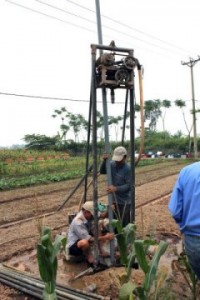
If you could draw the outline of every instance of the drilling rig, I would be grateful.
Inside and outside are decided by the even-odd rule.
[[[98,251],[98,182],[97,178],[98,174],[97,157],[97,89],[102,89],[102,99],[104,124],[105,152],[110,153],[109,133],[107,104],[107,90],[110,90],[110,100],[113,105],[115,104],[115,94],[120,89],[125,89],[124,114],[124,118],[122,134],[122,146],[124,141],[124,133],[125,129],[127,112],[128,108],[130,113],[130,145],[129,149],[130,153],[131,179],[132,184],[131,185],[131,222],[135,222],[135,145],[134,141],[135,137],[135,128],[134,123],[135,113],[134,109],[135,87],[134,81],[135,73],[134,75],[135,68],[141,71],[141,66],[138,61],[134,56],[134,51],[131,49],[116,47],[115,42],[112,40],[109,46],[93,44],[91,46],[91,63],[92,67],[90,100],[89,113],[88,148],[89,150],[90,138],[90,128],[92,128],[92,163],[93,189],[94,217],[95,231],[94,229],[95,241],[95,252],[96,262],[98,263],[99,258]],[[114,232],[111,223],[113,217],[112,204],[112,195],[108,193],[108,201],[109,231]],[[107,181],[108,185],[112,184],[110,165],[109,160],[106,161],[107,177]],[[110,241],[110,255],[111,265],[115,263],[114,248],[114,242]],[[88,150],[86,161],[86,174],[88,174],[89,167],[88,163],[89,159],[89,152]],[[87,188],[85,188],[85,202],[86,198]],[[85,187],[87,187],[87,177],[86,179]]]

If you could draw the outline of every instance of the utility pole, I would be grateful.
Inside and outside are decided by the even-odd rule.
[[[135,128],[134,127],[134,94],[135,90],[134,85],[134,68],[139,66],[138,60],[133,57],[134,53],[133,49],[122,48],[117,47],[112,40],[109,46],[103,45],[100,6],[99,4],[100,0],[96,0],[96,9],[97,23],[98,39],[99,45],[91,44],[92,64],[91,96],[93,121],[92,125],[93,135],[93,188],[94,208],[97,208],[97,196],[98,198],[97,189],[97,152],[96,119],[96,94],[97,88],[101,88],[102,92],[103,115],[105,143],[105,152],[109,154],[111,152],[109,138],[108,110],[107,107],[107,89],[110,89],[111,103],[114,103],[114,89],[125,89],[130,96],[130,143],[131,163],[130,161],[131,172],[130,179],[132,183],[131,186],[131,209],[130,211],[131,223],[135,220],[135,157],[133,154],[135,152],[134,135]],[[113,219],[113,194],[109,193],[108,196],[108,201],[109,231],[115,233],[111,222]],[[106,159],[107,186],[112,185],[112,179],[110,159]],[[110,260],[111,264],[115,264],[114,240],[110,240]],[[97,209],[95,209],[94,219],[96,219],[95,225],[95,230],[98,234],[98,228]],[[96,260],[98,260],[98,249],[96,249],[95,254]],[[95,242],[98,246],[97,234],[95,232]],[[97,61],[96,57],[97,49],[100,55]],[[119,59],[115,62],[115,55]],[[104,53],[103,50],[110,51]],[[127,113],[127,108],[125,104],[126,109],[125,114]],[[128,96],[125,101],[128,102]]]
[[[105,146],[105,150],[106,154],[111,152],[109,138],[108,116],[106,87],[102,87],[102,96],[103,110],[104,126]],[[97,23],[98,41],[101,46],[103,43],[102,27],[101,22],[100,1],[101,0],[97,0],[95,1],[96,5],[96,13]],[[112,184],[112,179],[110,162],[108,158],[106,162],[107,180],[107,184],[110,185]],[[109,208],[108,211],[109,220],[111,221],[113,219],[112,202],[112,194],[109,194],[108,197]],[[110,240],[110,256],[111,262],[113,265],[115,261],[114,252],[114,240]],[[110,232],[114,232],[114,231],[110,221],[109,224],[109,230]],[[93,126],[96,121],[96,116],[94,116],[95,112],[93,114]],[[98,223],[97,221],[96,227],[97,235],[98,233]],[[103,49],[99,49],[100,55],[103,53]],[[97,154],[94,153],[94,159]],[[94,109],[94,104],[93,106],[93,111]],[[98,239],[96,238],[96,239],[98,243]],[[94,184],[92,185],[95,185],[95,181]]]
[[[182,65],[188,65],[186,66],[190,67],[191,75],[191,80],[192,98],[192,102],[193,120],[193,126],[194,144],[194,157],[197,158],[198,158],[197,140],[196,120],[196,116],[195,101],[194,84],[193,68],[196,63],[200,60],[200,57],[197,57],[199,58],[195,60],[191,58],[190,59],[188,62],[181,62]]]

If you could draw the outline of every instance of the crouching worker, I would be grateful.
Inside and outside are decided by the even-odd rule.
[[[82,205],[82,209],[81,210],[75,217],[69,227],[67,239],[66,251],[69,255],[76,256],[85,256],[88,263],[92,264],[94,262],[94,258],[92,252],[90,249],[94,241],[94,238],[90,232],[91,222],[93,219],[94,212],[93,209],[93,202],[91,201],[87,201]],[[104,235],[100,235],[98,236],[98,240],[99,242],[109,240],[113,240],[114,238],[114,234],[109,232]]]

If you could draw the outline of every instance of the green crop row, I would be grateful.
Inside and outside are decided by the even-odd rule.
[[[41,184],[46,184],[52,182],[57,182],[77,178],[82,176],[85,174],[86,158],[84,157],[70,157],[70,156],[66,159],[61,159],[63,154],[67,154],[61,152],[59,157],[61,158],[51,156],[52,159],[41,160],[23,161],[19,162],[17,159],[18,154],[22,156],[20,157],[26,158],[22,154],[26,153],[26,150],[0,150],[0,190],[6,190],[23,187]],[[147,160],[141,160],[138,166],[141,167],[145,165],[148,165],[160,163],[164,160],[156,159],[149,159]],[[43,157],[51,157],[47,155],[54,153],[52,151],[27,151],[33,153],[35,158],[39,152]],[[9,156],[15,159],[10,163],[6,163],[4,158]],[[91,165],[91,161],[90,159],[89,165]]]
[[[85,157],[69,157],[66,159],[62,159],[62,155],[66,153],[61,153],[57,157],[49,159],[44,160],[40,160],[24,161],[19,162],[17,159],[17,155],[22,155],[23,151],[14,150],[12,151],[7,150],[5,151],[0,151],[1,158],[0,163],[0,190],[7,190],[22,187],[35,185],[42,184],[46,184],[50,182],[57,182],[72,179],[83,176],[85,172]],[[10,152],[12,155],[12,159],[15,157],[13,161],[9,163],[5,162],[5,155],[7,151],[7,158]],[[48,157],[49,151],[42,151],[43,157]],[[34,151],[35,157],[39,151]]]
[[[83,176],[83,170],[73,170],[75,171],[67,172],[56,173],[52,174],[44,173],[37,175],[31,175],[23,177],[4,178],[0,179],[0,190],[7,190],[24,187],[30,186],[43,184],[47,184],[51,182],[60,182],[60,181],[72,179],[77,178]]]

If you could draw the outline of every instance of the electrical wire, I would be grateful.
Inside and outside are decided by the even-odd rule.
[[[179,49],[177,50],[182,51],[186,54],[191,53],[195,55],[197,54],[195,54],[190,51],[183,48],[174,44],[163,40],[155,36],[140,30],[124,23],[119,20],[114,19],[103,14],[101,14],[102,17],[115,23],[119,25],[121,25],[133,31],[135,31],[141,34],[157,41],[167,45],[174,48]],[[71,0],[64,0],[66,1],[84,9],[93,13],[96,14],[96,13],[94,10],[90,9],[87,7],[79,4]],[[104,25],[101,26],[105,27]]]
[[[60,21],[71,25],[77,27],[91,32],[96,33],[96,31],[94,30],[89,29],[80,25],[75,24],[73,23],[48,14],[42,12],[31,8],[9,0],[4,0],[6,1],[17,6],[27,9],[35,13],[38,13],[47,17],[49,17]],[[52,5],[46,3],[40,0],[34,0],[42,4],[48,5],[54,9],[60,10],[66,13],[72,14],[73,16],[84,19],[85,20],[90,22],[95,23],[94,21],[88,19],[72,13],[65,10]],[[136,38],[134,36],[130,35],[107,26],[107,28],[108,28],[121,34],[126,35],[132,38]],[[148,45],[152,45],[149,43],[147,42],[140,39],[138,39],[142,42],[144,42],[148,44]],[[70,2],[75,4],[75,3],[74,1],[68,0],[64,0]],[[88,8],[84,6],[81,5],[82,9],[83,8],[88,10]],[[153,44],[152,44],[153,46],[157,47],[157,45]],[[157,54],[164,55],[162,54],[157,52]],[[89,9],[91,11],[94,13],[94,11]],[[108,17],[106,17],[109,19],[112,19]],[[123,24],[125,26],[129,26],[124,24]],[[77,5],[80,6],[77,3],[76,4]],[[115,21],[114,19],[111,20]],[[143,50],[145,49],[143,48],[142,48]],[[153,52],[155,52],[154,50]]]
[[[63,98],[57,97],[46,96],[32,95],[22,94],[10,93],[4,92],[0,92],[0,97],[1,95],[10,96],[18,97],[31,98],[39,99],[50,100],[58,100],[65,101],[78,102],[82,102],[89,103],[90,100],[82,99]],[[114,102],[117,104],[124,104],[124,102]],[[98,103],[102,103],[102,101],[97,101]]]
[[[56,97],[46,96],[32,95],[22,94],[10,93],[4,92],[0,92],[0,95],[11,96],[19,97],[30,98],[51,100],[60,100],[65,101],[82,102],[89,102],[89,98],[88,100],[78,99],[64,98]]]
[[[83,102],[87,103],[91,100],[83,99],[74,99],[70,98],[54,97],[48,96],[32,95],[22,94],[12,93],[4,92],[0,92],[0,97],[1,95],[8,96],[20,97],[29,98],[41,99],[48,100],[57,100],[66,101],[79,102]],[[117,104],[124,104],[124,102],[118,102],[118,101],[114,103]],[[192,101],[190,100],[182,100],[186,102]],[[200,101],[200,100],[195,100],[196,102]],[[103,101],[96,101],[100,103]],[[169,101],[174,102],[177,100],[172,101],[172,100]]]
[[[158,48],[162,50],[168,50],[168,51],[170,50],[158,45],[151,42],[148,42],[138,37],[132,35],[125,32],[109,26],[105,25],[102,24],[102,27],[113,31],[115,32],[123,35],[133,39],[136,40],[141,41],[139,42],[145,43],[151,46]],[[78,15],[66,10],[50,4],[40,0],[34,0],[37,2],[52,8],[56,10],[60,11],[73,16],[77,18],[81,19],[94,24],[95,25],[96,25],[96,21],[91,20],[85,17]]]
[[[18,6],[31,11],[47,17],[54,19],[67,24],[71,25],[75,27],[80,28],[87,31],[94,33],[96,33],[96,31],[94,30],[92,30],[83,26],[76,24],[73,23],[65,20],[63,20],[57,17],[53,16],[50,15],[37,10],[31,8],[18,3],[14,2],[10,0],[5,0],[5,1],[10,3],[11,4]]]
[[[166,51],[173,51],[171,50],[151,42],[146,41],[140,38],[133,35],[129,34],[125,32],[112,27],[102,24],[102,26],[103,28],[111,30],[115,32],[123,35],[143,43],[160,49]],[[65,9],[63,9],[45,2],[41,0],[34,0],[37,2],[52,8],[59,11],[63,12],[67,14],[94,24],[96,25],[96,21],[91,20],[87,18],[71,12]],[[165,42],[157,38],[150,35],[144,33],[144,32],[137,30],[140,33],[154,39],[159,41],[160,42],[167,44],[167,45],[172,47],[172,44],[168,43]],[[125,24],[121,22],[118,22],[115,20],[106,16],[102,15],[103,16],[107,19],[111,20],[111,21],[124,26],[130,29],[135,30],[132,27]],[[187,51],[179,47],[173,46],[174,47],[177,49],[176,52],[177,54],[184,51],[188,53]],[[96,12],[87,8],[81,5],[76,5],[78,6],[85,9],[93,12],[94,13]],[[71,3],[76,4],[72,1],[71,1],[65,0]]]
[[[68,11],[64,9],[57,7],[48,3],[44,2],[40,0],[34,0],[37,2],[52,8],[65,13],[81,19],[87,21],[91,23],[96,24],[96,22],[91,20],[87,18],[76,14]]]
[[[96,34],[96,31],[73,23],[48,14],[42,12],[28,7],[17,3],[10,0],[4,0],[10,3],[23,8],[39,14],[53,19],[68,24],[77,28],[77,27],[82,29]],[[162,53],[154,49],[138,46],[140,45],[135,44],[135,48],[137,45],[137,49],[141,49],[143,51],[147,51],[153,53],[157,55],[167,57],[165,58],[173,59],[178,56],[178,53],[175,53],[172,51],[166,53]],[[56,7],[39,0],[34,0],[40,3],[61,11],[75,16],[82,19],[95,24],[95,22],[89,19],[72,13],[60,8]],[[117,31],[117,32],[121,34],[126,35],[132,38],[152,46],[156,48],[160,48],[160,49],[165,51],[169,51],[169,49],[166,49],[162,47],[160,47],[155,44],[149,43],[143,40],[138,38],[131,35],[129,35],[121,31]],[[129,38],[129,42],[117,38],[117,41],[125,43],[131,44]],[[102,26],[115,32],[116,32],[116,29],[112,28],[108,26]],[[105,34],[104,36],[110,39],[111,41],[114,37],[112,36]]]
[[[172,55],[178,55],[177,51],[181,51],[188,54],[188,51],[180,47],[178,47],[170,43],[164,41],[152,35],[148,34],[145,33],[121,22],[111,18],[104,15],[101,15],[105,18],[130,29],[138,32],[153,39],[168,45],[168,46],[173,47],[177,49],[176,51],[171,49],[169,49],[153,43],[132,35],[120,30],[111,27],[106,25],[101,26],[105,28],[133,39],[148,45],[152,46],[161,50],[168,51],[172,53],[174,54]],[[6,1],[17,6],[27,9],[31,11],[45,16],[62,22],[68,24],[72,26],[77,27],[90,32],[96,33],[96,30],[93,30],[85,27],[81,25],[78,25],[68,21],[59,18],[42,12],[9,0],[4,0]],[[40,0],[34,0],[37,2],[68,14],[91,23],[96,24],[96,22],[87,18],[73,13],[66,10],[44,2]],[[65,0],[79,7],[84,8],[84,9],[93,12],[91,13],[95,13],[95,11],[88,8],[73,1],[69,0]],[[155,52],[160,55],[164,55],[163,54],[158,52],[158,51],[146,49],[148,51]],[[114,38],[108,35],[104,35],[112,39]],[[146,48],[142,48],[143,50]]]

